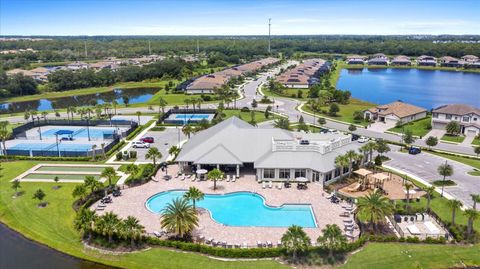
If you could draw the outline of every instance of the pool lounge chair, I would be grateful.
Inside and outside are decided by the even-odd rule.
[[[273,186],[273,182],[271,181],[269,181],[269,183],[268,187],[271,189]]]
[[[265,181],[263,181],[262,183],[262,187],[264,190],[267,186]]]
[[[232,180],[230,181],[235,182],[237,178],[234,174],[234,176],[232,176]]]
[[[196,181],[196,176],[194,174],[192,177],[192,182]]]
[[[221,244],[225,249],[227,246],[227,242],[226,241],[222,241]]]
[[[207,244],[211,244],[212,243],[214,239],[213,238],[209,238],[204,242]]]
[[[261,247],[259,248],[263,247],[263,243],[261,241],[257,241],[257,247]]]
[[[273,247],[273,245],[271,241],[266,241],[267,248],[268,247]]]
[[[283,245],[281,241],[279,239],[277,242],[277,247],[282,247]]]
[[[182,174],[181,178],[180,178],[182,181],[185,180],[185,174]]]
[[[230,182],[230,175],[226,175],[226,182]]]
[[[192,176],[189,174],[188,175],[187,174],[185,178],[188,179]]]

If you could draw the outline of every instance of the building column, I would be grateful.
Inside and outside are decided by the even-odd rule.
[[[197,164],[196,167],[197,165],[197,170],[200,170],[201,168],[201,164]]]
[[[240,169],[240,167],[237,163],[236,168],[236,176],[239,177]]]
[[[217,169],[220,169],[220,165],[218,163],[216,166]]]

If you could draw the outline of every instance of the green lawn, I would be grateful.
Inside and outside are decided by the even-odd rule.
[[[335,117],[330,116],[325,114],[317,113],[315,114],[319,117],[322,117],[332,119],[349,123],[353,123],[365,126],[369,125],[367,122],[363,121],[359,123],[355,123],[353,116],[354,111],[362,111],[370,108],[376,105],[375,104],[363,101],[357,99],[351,98],[348,104],[338,104],[340,110]],[[309,113],[313,113],[313,110],[309,106],[305,105],[301,108]],[[320,109],[328,111],[329,107],[330,106],[325,106]]]
[[[429,152],[429,153],[452,160],[468,165],[480,170],[480,159],[476,158],[471,158],[460,156],[453,155],[441,153],[439,152]]]
[[[421,137],[425,136],[431,129],[431,118],[429,115],[428,117],[405,124],[399,127],[395,127],[388,130],[389,131],[399,133],[409,130],[411,131],[413,135]]]
[[[238,109],[236,110],[227,109],[223,111],[226,116],[225,118],[229,118],[233,116],[236,116],[248,122],[251,121],[251,112],[242,112]],[[255,120],[257,123],[269,120],[274,120],[275,118],[274,114],[273,116],[272,114],[269,119],[266,119],[265,116],[264,112],[256,111],[255,112]]]
[[[468,246],[441,245],[408,244],[388,243],[370,243],[362,249],[348,258],[348,262],[339,268],[346,269],[389,269],[393,268],[398,269],[423,268],[439,269],[452,268],[462,268],[465,266],[478,266],[480,263],[480,245]]]
[[[480,171],[478,170],[474,170],[467,173],[470,175],[473,176],[480,176]]]
[[[456,136],[454,136],[446,134],[443,136],[442,136],[440,140],[446,141],[448,142],[459,143],[463,142],[463,141],[465,138],[465,136],[460,136],[462,135]]]
[[[94,261],[125,268],[236,268],[266,269],[283,268],[289,268],[274,261],[228,262],[213,260],[203,256],[191,253],[182,253],[166,249],[156,248],[141,252],[124,255],[110,255],[86,250],[80,241],[79,235],[73,227],[74,212],[72,208],[73,199],[71,193],[76,184],[58,183],[62,187],[56,190],[51,189],[57,183],[33,183],[23,182],[21,190],[25,192],[23,196],[13,200],[12,196],[14,191],[10,188],[10,180],[39,162],[29,161],[16,161],[18,162],[2,163],[2,168],[0,182],[0,221],[23,234],[27,237],[72,255]],[[46,208],[37,208],[37,202],[31,197],[37,188],[41,188],[46,194],[45,201],[49,203]]]
[[[474,138],[471,144],[475,146],[480,146],[480,137],[478,136]]]
[[[271,91],[269,91],[265,86],[262,90],[262,91],[265,96],[272,97],[277,97],[292,98],[298,100],[308,100],[308,96],[309,90],[304,88],[302,89],[294,89],[290,88],[284,89],[283,93],[281,94]],[[297,98],[297,94],[299,90],[302,92],[302,98]]]

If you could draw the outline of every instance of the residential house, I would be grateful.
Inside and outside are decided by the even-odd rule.
[[[348,167],[341,169],[335,165],[335,158],[351,150],[359,152],[360,145],[352,140],[351,135],[341,134],[306,133],[294,132],[276,128],[261,128],[255,127],[234,116],[224,121],[196,134],[188,141],[184,145],[176,160],[179,164],[181,172],[193,172],[199,169],[209,169],[218,168],[225,172],[229,172],[238,176],[242,173],[255,174],[258,181],[272,181],[283,182],[287,181],[316,182],[328,184],[350,172]],[[362,161],[357,161],[359,166]]]
[[[438,107],[432,111],[432,128],[445,130],[447,124],[451,121],[455,121],[459,123],[461,127],[461,133],[470,136],[475,136],[480,134],[480,109],[469,105],[459,104],[451,104]]]
[[[441,66],[446,67],[460,67],[464,66],[465,62],[456,58],[449,56],[444,56],[439,59],[440,63]]]
[[[437,60],[435,57],[426,55],[421,55],[423,56],[419,56],[416,60],[418,66],[436,66],[437,64]]]
[[[363,65],[365,62],[365,56],[355,55],[349,55],[348,57],[347,55],[346,63],[349,65]]]
[[[276,81],[283,85],[284,87],[293,88],[307,88],[319,82],[320,75],[326,72],[330,69],[330,63],[322,59],[309,59],[304,61],[295,67],[287,70],[276,78]]]
[[[419,107],[398,101],[387,104],[378,106],[364,111],[364,119],[380,122],[388,123],[393,125],[399,122],[404,123],[424,118],[427,116],[427,110],[423,108]]]
[[[88,69],[90,65],[86,63],[78,61],[76,61],[76,62],[68,64],[65,66],[66,68],[74,71],[84,69]]]
[[[479,61],[479,57],[478,57],[474,55],[464,55],[466,56],[462,56],[461,59],[463,61],[467,64],[470,64],[475,63]]]
[[[375,54],[368,60],[368,65],[388,65],[389,61],[388,57],[385,54],[379,53]]]
[[[410,57],[402,55],[401,55],[394,57],[395,58],[391,61],[391,65],[400,66],[410,66],[412,63]]]

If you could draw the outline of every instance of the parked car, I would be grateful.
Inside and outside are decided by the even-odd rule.
[[[421,149],[418,147],[411,146],[409,149],[408,153],[414,155],[421,153]]]
[[[355,134],[352,133],[352,141],[355,141],[359,139],[361,137],[359,135]]]
[[[152,137],[145,137],[139,140],[146,143],[154,143],[154,138]]]
[[[132,147],[135,148],[150,148],[150,144],[146,143],[142,141],[136,141],[132,143]]]
[[[369,138],[362,136],[359,138],[358,137],[358,142],[361,143],[365,143],[369,141]]]

